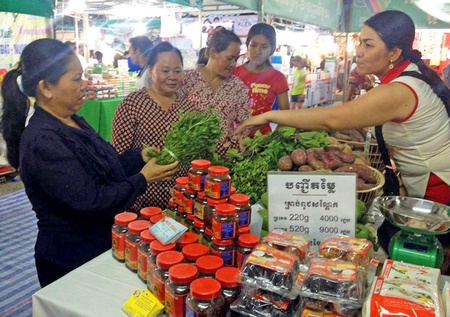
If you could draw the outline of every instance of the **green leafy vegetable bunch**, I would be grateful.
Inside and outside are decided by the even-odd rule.
[[[174,123],[164,139],[165,145],[158,153],[148,147],[147,154],[150,158],[157,157],[156,164],[164,165],[179,161],[181,165],[189,166],[192,161],[196,159],[208,159],[213,160],[216,156],[216,141],[219,140],[223,133],[220,127],[220,120],[214,108],[210,107],[205,111],[198,111],[180,112],[178,121]]]

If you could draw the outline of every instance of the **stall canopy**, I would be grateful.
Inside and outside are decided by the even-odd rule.
[[[25,14],[40,16],[49,18],[54,15],[54,11],[55,1],[53,0],[0,0],[0,12],[11,12]]]
[[[203,7],[203,0],[164,0],[167,2],[173,3],[185,6],[194,7],[200,9],[204,8]]]

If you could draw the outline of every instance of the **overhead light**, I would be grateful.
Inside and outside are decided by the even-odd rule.
[[[86,1],[84,0],[71,0],[68,5],[64,10],[65,15],[66,14],[73,13],[82,13],[86,8]]]

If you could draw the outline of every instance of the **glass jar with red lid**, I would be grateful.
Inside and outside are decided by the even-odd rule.
[[[137,219],[137,215],[132,212],[125,212],[117,214],[114,218],[114,223],[112,227],[112,254],[114,258],[120,262],[125,262],[125,242],[126,234],[128,231],[128,227],[127,229],[128,224]]]
[[[214,277],[217,270],[223,267],[224,263],[223,259],[220,257],[216,255],[205,255],[200,257],[199,257],[196,262],[196,263],[198,270],[199,277],[208,277],[212,278]]]
[[[236,237],[237,229],[237,220],[236,207],[231,204],[226,203],[217,205],[213,214],[212,224],[212,228],[213,238],[223,240],[229,239],[233,239]]]
[[[249,226],[251,222],[251,207],[249,203],[250,199],[248,195],[242,194],[234,194],[229,197],[229,203],[232,204],[236,207],[236,211],[238,216],[238,228],[242,227]]]
[[[204,216],[203,220],[206,228],[212,228],[212,224],[213,214],[215,210],[217,205],[222,204],[224,204],[228,202],[228,198],[219,199],[215,199],[208,197],[207,199],[207,203],[204,209]]]
[[[182,203],[183,195],[183,194],[188,184],[188,177],[180,177],[176,178],[176,184],[173,189],[173,193],[172,197],[174,201],[178,206],[178,207],[182,206],[183,202]]]
[[[145,283],[147,283],[147,259],[150,249],[150,243],[156,240],[156,238],[151,234],[149,230],[145,230],[140,233],[140,241],[138,245],[138,262],[137,273],[139,278]]]
[[[231,178],[229,175],[229,168],[222,166],[212,166],[208,168],[208,174],[205,180],[205,192],[206,196],[216,199],[226,198],[230,195],[231,185]]]
[[[196,263],[196,260],[200,257],[208,254],[208,247],[202,244],[198,243],[192,243],[194,244],[189,244],[184,247],[183,246],[182,252],[186,263]]]
[[[154,281],[153,276],[154,270],[156,266],[156,259],[157,255],[163,252],[168,251],[175,251],[176,247],[176,244],[172,243],[171,244],[163,245],[157,240],[150,242],[150,247],[149,254],[147,258],[147,289],[151,291],[153,291],[154,287]]]
[[[154,206],[148,206],[150,207],[145,207],[140,210],[140,218],[146,220],[150,221],[150,218],[153,216],[162,214],[162,209],[158,207]]]
[[[165,251],[157,255],[156,260],[156,267],[154,271],[153,278],[153,287],[152,293],[163,303],[165,299],[165,285],[166,281],[169,276],[169,270],[172,266],[183,262],[184,258],[182,253],[177,251]]]
[[[125,244],[125,264],[127,268],[136,273],[137,272],[138,260],[137,253],[138,255],[138,244],[140,241],[140,234],[142,231],[147,230],[150,226],[150,222],[146,220],[136,220],[129,223],[127,227],[128,227],[128,231],[126,235]]]
[[[188,263],[183,263],[172,266],[169,270],[169,277],[166,282],[165,291],[165,314],[171,317],[184,317],[186,309],[186,298],[190,290],[190,285],[197,277],[198,270],[196,266]]]
[[[200,191],[202,192],[197,192],[197,196],[194,202],[194,215],[199,219],[203,221],[204,217],[204,210],[207,204],[207,199],[205,194],[204,191]]]
[[[217,280],[210,278],[200,278],[193,281],[190,286],[190,292],[186,299],[186,316],[218,317],[224,317],[224,300],[221,294],[221,284]]]
[[[183,194],[182,200],[182,204],[184,212],[188,215],[194,214],[194,204],[196,197],[196,191],[188,186],[187,186],[184,193]]]
[[[181,238],[176,242],[176,247],[178,251],[180,251],[184,248],[183,247],[189,244],[196,243],[198,243],[198,235],[194,233],[190,232],[185,232]]]
[[[203,191],[205,186],[205,181],[206,177],[208,174],[208,169],[211,165],[210,161],[206,160],[201,159],[197,160],[193,160],[191,163],[191,167],[188,172],[188,179],[189,179],[188,183],[189,187],[195,190],[196,191]]]
[[[224,266],[234,266],[235,260],[235,245],[234,240],[225,240],[213,239],[210,250],[210,254],[212,255],[216,255],[222,258],[224,262]]]
[[[250,233],[251,231],[249,230],[251,230],[250,226],[246,226],[238,228],[237,233],[238,238],[240,235]]]
[[[205,231],[203,235],[202,243],[207,246],[209,250],[210,250],[213,239],[212,234],[212,229],[207,227],[205,227]]]
[[[218,270],[215,274],[215,278],[221,285],[221,292],[223,297],[225,301],[225,314],[230,310],[230,304],[235,301],[238,297],[241,291],[240,276],[240,270],[234,267],[223,267]]]
[[[236,254],[237,268],[241,268],[243,264],[248,256],[253,250],[255,246],[259,243],[260,238],[256,234],[246,233],[248,234],[243,234],[238,237],[238,244],[236,248]]]
[[[197,234],[199,239],[198,242],[202,244],[203,242],[203,235],[205,231],[205,227],[204,222],[196,217],[194,219],[194,225],[192,231],[193,232]]]
[[[150,218],[150,223],[153,225],[159,221],[163,218],[167,217],[167,215],[161,214],[157,214],[159,215],[155,215]]]
[[[176,219],[177,209],[177,205],[172,197],[171,199],[170,197],[169,202],[166,210],[166,214],[170,216],[174,219]]]

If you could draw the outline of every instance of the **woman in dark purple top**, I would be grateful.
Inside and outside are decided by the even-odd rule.
[[[27,45],[22,54],[18,66],[5,75],[2,90],[4,102],[1,126],[8,150],[7,158],[12,166],[18,168],[28,196],[38,219],[39,230],[35,248],[36,266],[41,287],[46,285],[107,250],[111,247],[111,227],[115,215],[128,209],[139,195],[144,193],[148,182],[171,178],[177,169],[177,163],[165,166],[156,165],[154,159],[145,163],[140,149],[124,152],[121,156],[89,126],[84,119],[74,114],[84,103],[86,83],[82,78],[82,68],[75,54],[64,43],[51,39],[39,39]],[[36,104],[32,108],[27,96],[36,98]]]

